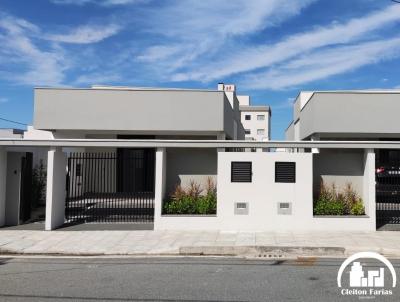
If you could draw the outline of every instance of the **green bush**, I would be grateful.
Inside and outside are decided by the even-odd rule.
[[[338,191],[333,183],[331,187],[326,187],[322,181],[319,195],[314,204],[314,215],[364,215],[365,213],[363,202],[356,192],[349,183],[345,185],[347,186],[340,193]]]
[[[357,202],[353,204],[350,210],[350,214],[353,215],[364,215],[365,213],[365,209],[363,204],[362,201],[357,201]]]
[[[345,213],[345,206],[342,202],[333,200],[334,201],[328,200],[317,200],[317,201],[314,208],[314,214],[317,215],[344,215]]]
[[[204,195],[200,195],[203,191],[198,184],[192,181],[187,189],[183,188],[179,185],[176,186],[175,191],[171,195],[169,199],[164,202],[163,209],[163,214],[200,214],[198,215],[216,214],[217,198],[216,187],[212,179],[208,178],[207,182],[206,191]]]

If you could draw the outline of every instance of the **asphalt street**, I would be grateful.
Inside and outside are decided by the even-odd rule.
[[[342,296],[336,284],[337,273],[343,259],[320,259],[312,258],[292,260],[253,260],[217,258],[60,258],[0,258],[0,301],[360,301],[359,296]],[[400,291],[397,286],[393,291],[393,296],[376,296],[372,301],[400,301]],[[388,271],[385,275],[385,285],[391,284],[391,277]],[[392,261],[397,273],[400,267],[400,260]],[[346,275],[343,282],[349,282]]]

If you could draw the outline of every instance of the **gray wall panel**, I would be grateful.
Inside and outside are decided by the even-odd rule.
[[[224,131],[224,92],[212,91],[135,90],[85,89],[45,89],[37,88],[35,94],[34,125],[36,129],[50,130],[55,129],[78,130],[111,130],[182,131]],[[225,127],[230,131],[232,126],[225,123]]]

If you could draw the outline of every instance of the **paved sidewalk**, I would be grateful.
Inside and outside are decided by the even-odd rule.
[[[343,257],[361,251],[375,251],[390,257],[400,257],[400,232],[361,232],[345,233],[325,232],[299,233],[287,232],[283,233],[267,232],[219,232],[149,231],[57,231],[52,232],[29,230],[0,230],[0,254],[29,254],[92,255],[222,255],[256,257],[281,257],[312,256],[334,256]]]

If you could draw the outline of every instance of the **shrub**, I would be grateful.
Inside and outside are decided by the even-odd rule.
[[[170,196],[169,200],[164,202],[163,211],[164,214],[198,214],[203,215],[216,213],[217,198],[216,197],[216,186],[212,178],[210,176],[207,180],[207,182],[204,195],[200,195],[203,191],[200,185],[193,181],[190,182],[189,187],[185,189],[180,185],[176,185],[174,192]]]
[[[360,200],[353,204],[350,210],[350,214],[353,215],[364,215],[365,213],[365,209],[363,204],[361,200]]]
[[[350,183],[347,183],[344,189],[340,193],[336,188],[335,184],[332,184],[331,187],[327,187],[322,181],[318,198],[314,203],[314,214],[317,215],[364,215],[365,213],[363,202],[359,196]]]
[[[314,210],[314,214],[317,215],[344,215],[345,213],[345,206],[342,202],[334,200],[318,200],[315,205]]]

